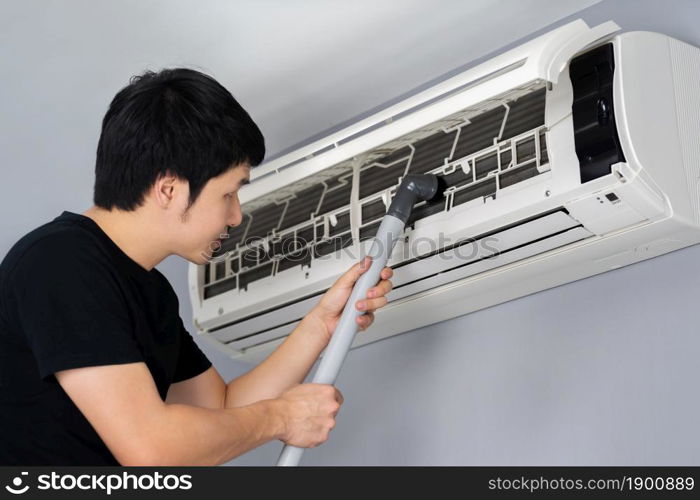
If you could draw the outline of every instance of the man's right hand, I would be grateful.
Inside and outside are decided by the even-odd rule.
[[[335,418],[344,400],[339,390],[332,385],[326,384],[307,383],[294,386],[283,393],[278,399],[282,407],[282,417],[284,421],[284,430],[280,438],[285,444],[305,448],[316,447],[327,440],[330,432],[335,426]]]

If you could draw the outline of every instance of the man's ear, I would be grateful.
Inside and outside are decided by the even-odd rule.
[[[182,188],[182,181],[169,172],[158,176],[152,188],[152,193],[158,205],[163,208],[166,208],[172,205],[178,190]]]

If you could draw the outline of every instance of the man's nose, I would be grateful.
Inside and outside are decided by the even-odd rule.
[[[239,207],[237,207],[228,221],[228,225],[233,227],[237,226],[241,224],[243,219],[242,212]]]

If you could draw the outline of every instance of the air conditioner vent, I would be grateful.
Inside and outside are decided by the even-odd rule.
[[[444,176],[448,187],[444,197],[429,203],[417,204],[407,224],[410,228],[417,221],[474,200],[497,197],[500,190],[512,186],[548,170],[548,162],[544,123],[545,87],[539,84],[510,100],[506,98],[485,103],[456,115],[463,117],[450,119],[451,127],[439,127],[431,133],[399,147],[376,149],[385,152],[379,158],[370,151],[366,157],[372,159],[359,167],[359,201],[361,209],[360,241],[373,237],[386,210],[385,197],[392,197],[401,178],[408,173],[434,173]],[[245,290],[250,283],[297,266],[311,266],[314,259],[342,249],[353,244],[350,209],[354,170],[346,169],[335,176],[319,180],[315,185],[309,185],[285,201],[274,200],[245,214],[243,224],[233,230],[205,271],[204,299],[209,298],[233,289]],[[229,262],[228,267],[215,262],[222,259]]]

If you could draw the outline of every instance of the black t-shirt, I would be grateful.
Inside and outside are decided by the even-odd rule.
[[[117,461],[90,424],[61,387],[53,374],[61,370],[80,367],[138,362],[145,362],[152,375],[161,398],[165,400],[169,385],[198,375],[210,367],[211,363],[198,347],[184,326],[178,311],[178,298],[167,280],[156,268],[147,271],[123,252],[91,218],[65,210],[60,216],[25,235],[10,250],[0,265],[0,465],[118,465]],[[105,387],[105,397],[109,397],[109,387]]]

